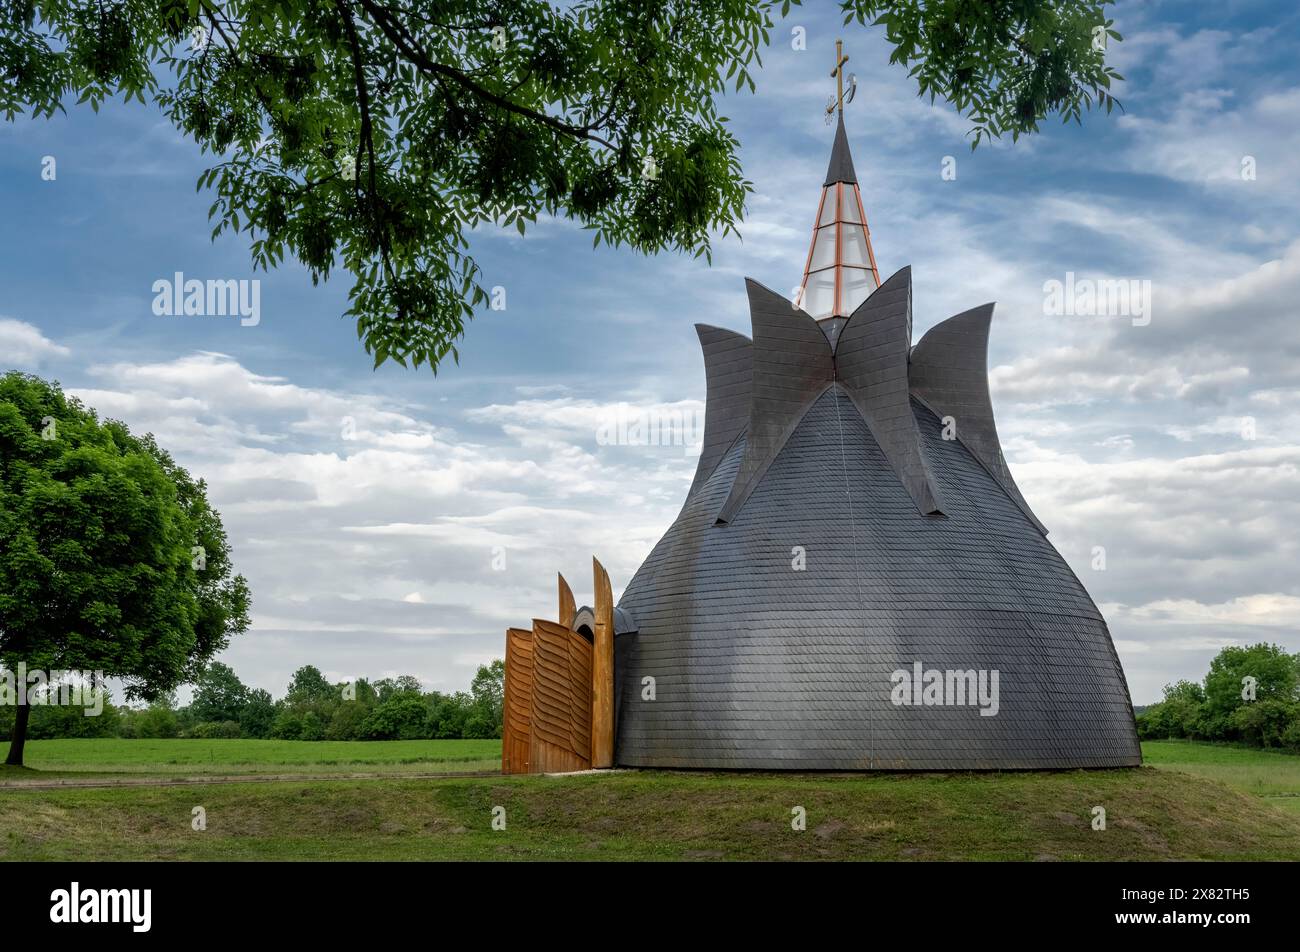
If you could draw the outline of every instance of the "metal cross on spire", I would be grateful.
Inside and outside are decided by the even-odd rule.
[[[822,327],[832,340],[856,309],[881,283],[868,229],[866,216],[849,148],[842,107],[853,100],[856,84],[853,74],[848,75],[846,88],[844,68],[850,57],[844,54],[842,41],[836,41],[836,64],[830,75],[837,80],[837,95],[826,108],[827,123],[838,111],[838,122],[821,199],[813,227],[813,235],[804,269],[804,279],[794,302],[816,320],[826,322]]]
[[[846,99],[844,84],[844,65],[849,61],[849,57],[843,53],[843,45],[842,40],[836,40],[836,64],[829,75],[837,81],[837,94],[828,104],[825,111],[827,124],[837,109],[842,114],[844,105],[852,101],[856,91],[856,78],[853,73],[848,76],[849,87]]]

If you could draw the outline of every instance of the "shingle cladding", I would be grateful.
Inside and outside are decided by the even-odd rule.
[[[910,404],[944,515],[922,516],[845,389],[837,380],[809,408],[729,524],[714,524],[746,454],[743,434],[690,495],[682,511],[627,587],[619,606],[636,618],[638,633],[619,637],[620,695],[616,763],[630,766],[772,769],[997,769],[1124,766],[1141,762],[1126,682],[1102,616],[1062,557],[963,443],[941,439],[941,421],[918,400]],[[891,673],[917,663],[936,670],[997,670],[1000,706],[996,716],[981,716],[978,706],[898,706],[891,702]],[[654,700],[644,700],[645,677],[654,677]],[[806,565],[796,570],[797,547],[802,547]]]

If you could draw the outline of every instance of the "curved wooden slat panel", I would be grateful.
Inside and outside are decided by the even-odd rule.
[[[591,695],[590,686],[591,644],[566,626],[543,620],[535,620],[532,634],[534,674],[531,716],[532,738],[530,771],[535,772],[561,772],[584,769],[591,767],[590,744]]]
[[[507,629],[506,644],[502,747],[502,771],[507,774],[527,773],[530,769],[532,692],[533,688],[532,632],[524,629]]]

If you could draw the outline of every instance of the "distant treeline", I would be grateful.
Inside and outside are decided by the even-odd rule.
[[[418,679],[408,676],[382,680],[330,683],[314,665],[300,668],[294,674],[284,697],[276,701],[268,691],[246,687],[231,668],[221,663],[210,663],[195,682],[191,704],[178,707],[170,697],[144,707],[116,705],[106,695],[100,715],[86,717],[82,706],[33,703],[28,734],[29,739],[80,737],[162,738],[266,738],[304,740],[358,740],[496,738],[501,737],[504,664],[499,660],[479,668],[467,693],[424,692]],[[14,724],[14,706],[0,706],[0,737],[8,737]]]
[[[1257,747],[1289,749],[1300,753],[1300,655],[1290,655],[1277,645],[1259,644],[1249,647],[1225,647],[1212,662],[1203,683],[1183,680],[1165,687],[1163,700],[1147,707],[1136,717],[1141,739],[1181,738],[1242,743]]]

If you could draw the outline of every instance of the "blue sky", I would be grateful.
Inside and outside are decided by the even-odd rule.
[[[597,430],[623,407],[698,412],[705,387],[693,323],[714,323],[749,333],[743,277],[788,291],[798,282],[833,131],[822,119],[834,40],[843,35],[860,88],[845,117],[882,276],[912,265],[916,336],[951,313],[996,300],[990,368],[1004,449],[1023,492],[1107,616],[1137,704],[1156,699],[1164,682],[1199,677],[1222,644],[1270,640],[1300,651],[1299,486],[1300,301],[1300,11],[1286,3],[1122,2],[1113,14],[1126,41],[1112,47],[1125,114],[1089,116],[1081,128],[1050,123],[1039,137],[969,150],[968,123],[945,106],[921,101],[875,31],[841,26],[829,4],[812,4],[778,24],[754,93],[725,97],[755,192],[740,239],[717,242],[713,263],[599,248],[567,221],[543,221],[526,236],[483,229],[471,241],[488,283],[506,288],[506,309],[484,313],[469,326],[460,361],[438,374],[370,366],[344,311],[347,275],[316,288],[298,266],[254,275],[242,238],[209,239],[208,195],[193,186],[207,162],[150,107],[115,105],[47,121],[0,123],[0,364],[56,378],[103,413],[153,433],[210,486],[254,595],[254,627],[223,655],[247,682],[281,693],[294,667],[314,662],[334,678],[411,673],[443,691],[467,686],[475,665],[501,654],[504,627],[554,615],[554,572],[562,570],[586,600],[593,552],[621,588],[676,513],[695,467],[688,447],[600,445]],[[153,315],[153,282],[179,271],[199,279],[261,278],[261,321]],[[1151,281],[1151,323],[1045,314],[1043,284],[1067,275]],[[57,179],[41,180],[43,157],[56,158]],[[806,29],[807,50],[791,49],[792,28]],[[956,179],[940,177],[945,155],[956,159]],[[1105,547],[1106,569],[1092,568],[1096,546]]]

